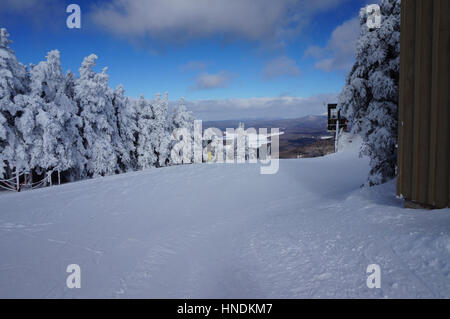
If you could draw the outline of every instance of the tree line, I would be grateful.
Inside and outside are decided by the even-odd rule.
[[[25,66],[19,62],[10,46],[11,42],[7,30],[3,28],[0,31],[0,178],[10,178],[17,172],[30,172],[37,175],[43,175],[46,171],[58,169],[64,181],[72,181],[148,168],[165,166],[180,162],[177,158],[180,154],[171,151],[175,142],[172,133],[176,128],[186,128],[191,130],[193,126],[193,115],[186,109],[183,98],[173,111],[169,113],[168,94],[157,94],[155,99],[149,100],[141,96],[137,99],[125,96],[124,88],[120,84],[115,90],[109,87],[109,78],[106,67],[99,74],[93,70],[98,57],[92,53],[84,59],[79,70],[79,77],[70,71],[63,73],[58,49],[48,52],[45,60],[36,65]]]

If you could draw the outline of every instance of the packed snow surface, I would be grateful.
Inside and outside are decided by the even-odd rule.
[[[412,210],[402,208],[402,201],[395,197],[395,181],[374,188],[361,188],[369,170],[367,159],[358,156],[354,145],[337,154],[315,159],[281,160],[279,172],[273,175],[260,175],[259,164],[217,164],[187,165],[130,173],[19,193],[0,193],[0,297],[65,298],[97,297],[114,298],[142,297],[217,298],[341,298],[450,297],[450,210]],[[66,285],[68,264],[78,264],[81,269],[81,289],[69,289]],[[370,263],[381,266],[381,288],[368,289],[366,268]]]

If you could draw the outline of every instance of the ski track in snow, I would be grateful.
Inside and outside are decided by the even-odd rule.
[[[401,201],[395,197],[395,181],[373,188],[362,188],[368,169],[367,159],[358,158],[354,146],[344,152],[316,159],[280,160],[280,171],[274,175],[260,175],[257,164],[228,165],[224,164],[188,165],[143,171],[80,182],[33,191],[0,195],[0,297],[63,298],[127,298],[131,297],[230,298],[450,298],[450,209],[432,211],[403,209]],[[81,289],[67,289],[66,284],[66,266],[73,263],[81,266]],[[381,289],[369,289],[366,284],[368,264],[379,264],[381,268]]]

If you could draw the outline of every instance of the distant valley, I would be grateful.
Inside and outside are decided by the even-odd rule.
[[[246,129],[252,127],[256,129],[263,128],[267,128],[269,132],[271,128],[279,128],[284,134],[280,136],[280,158],[316,157],[325,155],[334,152],[334,139],[329,131],[327,131],[327,116],[320,116],[313,115],[304,117],[292,119],[262,120],[236,120],[214,121],[207,121],[203,122],[203,129],[210,127],[214,127],[224,131],[228,128],[237,128],[240,122],[244,123]]]

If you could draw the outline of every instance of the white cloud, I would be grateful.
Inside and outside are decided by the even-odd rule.
[[[180,66],[180,69],[185,71],[188,70],[193,71],[204,70],[207,66],[209,64],[203,61],[190,61]]]
[[[187,107],[193,112],[197,119],[208,120],[248,119],[265,119],[294,118],[309,115],[317,115],[322,114],[326,111],[323,102],[328,103],[335,102],[338,94],[332,93],[305,98],[287,96],[238,99],[226,99],[206,100],[186,101]]]
[[[285,56],[283,56],[270,61],[265,65],[265,66],[262,72],[263,79],[269,80],[277,77],[284,76],[298,76],[300,73],[300,69],[296,64],[295,60],[289,58]]]
[[[323,57],[324,53],[324,49],[318,46],[312,45],[314,46],[309,46],[305,51],[304,56],[307,57],[311,57],[315,59],[319,59]]]
[[[225,71],[221,71],[215,74],[203,73],[199,74],[195,79],[195,84],[190,89],[197,90],[204,90],[211,89],[228,87],[232,80],[233,76],[229,72]]]
[[[326,71],[340,70],[347,71],[350,69],[354,61],[354,56],[356,49],[356,45],[359,34],[360,27],[359,24],[359,18],[355,17],[338,26],[332,33],[327,45],[323,48],[315,46],[310,46],[304,53],[305,57],[311,57],[317,60],[315,66],[317,68]]]
[[[216,34],[255,40],[273,39],[279,37],[285,37],[296,33],[318,13],[329,10],[348,0],[317,0],[312,2],[307,0],[187,0],[114,0],[108,3],[100,2],[92,7],[91,18],[98,24],[113,33],[124,36],[134,37],[151,36],[170,41],[182,41],[191,38],[209,37]]]

